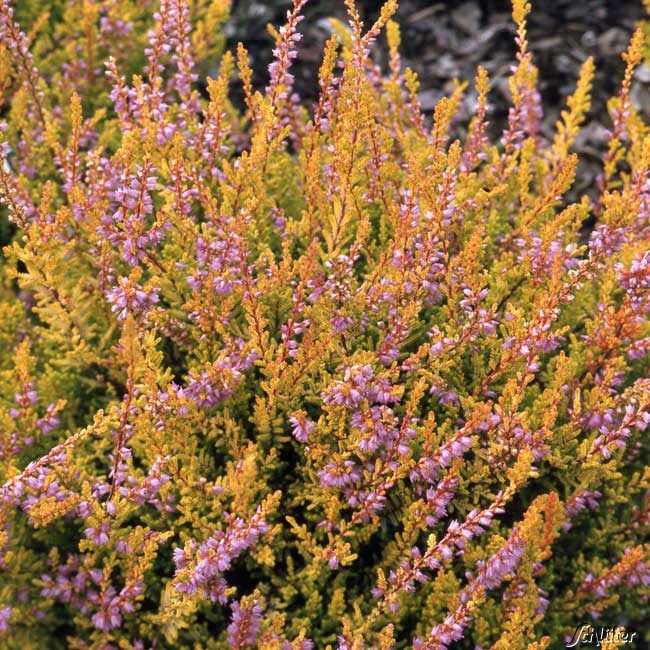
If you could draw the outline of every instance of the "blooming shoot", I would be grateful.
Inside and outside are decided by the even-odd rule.
[[[637,104],[639,69],[648,52],[640,26],[623,55],[624,74],[608,115],[596,116],[610,128],[602,151],[590,150],[600,177],[586,188],[574,147],[588,112],[596,65],[589,59],[575,72],[576,87],[553,130],[527,34],[529,2],[513,0],[515,61],[492,82],[482,67],[472,83],[451,86],[430,115],[421,112],[418,76],[402,65],[396,0],[387,0],[372,23],[366,24],[353,0],[344,0],[349,24],[334,20],[323,52],[315,103],[300,98],[293,63],[307,50],[309,2],[292,0],[283,26],[268,28],[273,44],[267,79],[259,84],[244,44],[225,52],[230,0],[89,0],[0,3],[0,648],[217,648],[282,650],[488,647],[498,650],[552,649],[590,616],[612,627],[624,622],[641,635],[648,618],[650,493],[647,435],[650,416],[650,131]],[[508,74],[509,110],[503,124],[491,106]]]

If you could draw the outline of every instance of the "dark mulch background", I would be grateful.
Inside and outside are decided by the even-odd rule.
[[[597,73],[594,86],[592,110],[587,125],[576,146],[584,161],[576,189],[578,193],[592,184],[605,135],[604,130],[609,123],[606,111],[606,99],[617,92],[623,69],[620,53],[625,49],[636,22],[646,16],[640,0],[536,0],[529,21],[529,43],[540,71],[540,84],[545,110],[544,131],[549,134],[567,95],[573,91],[580,65],[590,55],[595,58]],[[402,62],[417,71],[421,81],[420,99],[425,110],[431,111],[438,99],[449,91],[453,79],[471,80],[479,63],[490,72],[493,87],[490,120],[497,129],[504,124],[508,106],[507,76],[514,57],[514,30],[510,15],[510,0],[482,0],[434,2],[402,0],[397,16],[402,32]],[[271,59],[272,40],[265,30],[267,23],[282,24],[289,1],[257,2],[253,0],[235,0],[232,19],[227,27],[230,47],[240,40],[249,47],[258,85],[264,87],[267,77],[266,68]],[[332,16],[345,19],[345,10],[342,0],[311,1],[305,8],[306,17],[300,28],[304,35],[293,71],[296,78],[296,89],[306,101],[313,99],[316,89],[316,76],[324,42],[330,33],[327,19]],[[644,66],[637,73],[633,91],[634,104],[650,118],[650,68]],[[382,2],[356,1],[367,24],[376,18]],[[376,47],[377,60],[382,61],[384,42]],[[474,102],[471,90],[465,109],[467,113]]]

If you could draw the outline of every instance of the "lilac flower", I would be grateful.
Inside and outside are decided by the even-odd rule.
[[[565,269],[574,268],[577,262],[575,258],[579,251],[578,247],[573,243],[564,246],[559,238],[553,240],[545,245],[541,237],[536,232],[530,232],[527,238],[519,238],[514,241],[520,251],[517,261],[522,262],[528,261],[531,266],[532,279],[536,283],[542,283],[548,276],[559,259]]]
[[[108,535],[110,527],[108,522],[102,522],[99,526],[86,528],[84,532],[86,537],[90,540],[97,546],[104,546],[108,544],[109,540],[109,535]]]
[[[137,582],[132,584],[128,584],[117,594],[111,585],[99,595],[99,597],[94,599],[97,603],[98,611],[90,618],[95,628],[106,632],[121,626],[124,614],[129,614],[135,611],[134,601],[143,593],[143,586],[141,582]]]
[[[154,166],[147,162],[132,174],[127,170],[123,170],[115,177],[106,179],[109,185],[108,197],[112,200],[107,213],[102,218],[97,232],[119,250],[122,259],[132,267],[137,266],[147,255],[148,251],[161,243],[169,226],[167,221],[156,222],[151,226],[146,222],[153,213],[153,201],[150,193],[156,188],[158,181]]]
[[[616,269],[619,283],[622,289],[625,291],[633,311],[641,315],[650,313],[650,252],[646,252],[642,255],[639,255],[633,259],[629,269],[625,269],[621,263],[617,264]]]
[[[373,406],[368,409],[356,411],[351,415],[351,425],[359,431],[362,436],[358,443],[358,448],[365,453],[372,453],[378,450],[382,445],[387,449],[391,449],[399,438],[398,419],[391,408],[383,406]]]
[[[300,12],[307,0],[293,0],[292,7],[287,13],[287,21],[279,30],[280,39],[273,50],[274,59],[269,66],[269,83],[266,89],[266,93],[273,105],[280,105],[286,110],[288,106],[282,106],[292,95],[291,91],[294,79],[289,70],[291,63],[297,56],[296,47],[302,36],[296,30],[303,17]],[[289,116],[281,113],[278,127],[286,122]],[[293,107],[290,101],[288,108]]]
[[[441,563],[448,563],[454,557],[454,548],[458,548],[458,555],[462,554],[466,546],[467,541],[480,534],[491,525],[494,516],[504,512],[503,506],[505,499],[504,493],[500,492],[496,497],[493,503],[486,509],[481,511],[473,510],[469,513],[464,522],[452,521],[445,536],[436,544],[428,549],[423,553],[416,547],[412,548],[410,560],[404,560],[396,570],[391,570],[388,576],[388,590],[375,589],[376,596],[382,599],[391,611],[396,611],[399,606],[398,595],[405,591],[414,591],[416,582],[423,582],[428,579],[423,570],[426,566],[432,570],[440,569]]]
[[[371,381],[374,377],[374,371],[370,365],[363,366],[352,366],[346,369],[343,380],[335,382],[333,386],[323,395],[323,403],[341,406],[351,409],[358,407],[363,399]]]
[[[650,336],[633,342],[629,347],[627,355],[629,359],[634,361],[642,359],[647,356],[650,352]]]
[[[358,509],[358,513],[355,519],[364,522],[370,521],[372,515],[381,511],[385,507],[386,497],[374,490],[360,490],[353,493],[348,499],[348,506]]]
[[[100,19],[100,30],[103,36],[111,37],[111,43],[119,44],[122,38],[126,36],[132,32],[133,26],[130,22],[112,15],[103,15]]]
[[[327,389],[323,392],[322,397],[324,404],[342,406],[350,410],[358,408],[364,399],[375,403],[386,404],[399,401],[387,379],[375,377],[375,371],[369,364],[348,366],[345,370],[343,380],[336,381]]]
[[[314,650],[314,643],[309,639],[302,639],[300,642],[296,640],[292,643],[288,641],[285,641],[282,646],[282,650]]]
[[[473,441],[471,436],[465,435],[461,435],[453,438],[438,448],[434,454],[433,462],[441,467],[447,467],[452,463],[453,459],[460,457],[468,451],[472,445]]]
[[[307,414],[303,411],[298,411],[288,418],[292,426],[292,434],[298,442],[307,443],[309,436],[315,428],[315,423],[307,417]]]
[[[12,608],[8,606],[0,607],[0,634],[6,633],[9,629],[9,624],[12,612]]]
[[[342,488],[347,486],[360,480],[361,476],[360,472],[353,460],[346,460],[341,463],[330,462],[326,464],[324,468],[318,474],[320,481],[323,486],[335,488]]]
[[[39,429],[46,435],[50,433],[60,424],[60,420],[56,410],[56,403],[50,403],[47,408],[45,415],[37,420],[36,424]]]
[[[158,289],[153,287],[146,288],[136,283],[131,278],[123,277],[119,279],[119,284],[106,292],[106,297],[111,306],[111,310],[117,314],[118,320],[124,320],[129,313],[135,316],[144,315],[159,301],[158,293]]]
[[[184,395],[199,406],[199,408],[209,408],[217,404],[228,396],[231,392],[227,386],[219,386],[220,381],[215,382],[209,371],[204,371],[199,374],[192,377],[183,391]]]
[[[352,297],[352,279],[354,275],[354,264],[359,258],[358,254],[342,254],[325,262],[325,273],[315,278],[311,278],[306,281],[306,285],[311,291],[307,298],[309,302],[314,303],[323,296],[327,296],[336,304],[340,304]],[[349,328],[353,323],[352,319],[335,309],[333,317],[341,329],[337,329],[333,321],[336,331],[343,331]]]
[[[426,495],[427,509],[429,513],[425,519],[427,527],[433,527],[441,518],[445,516],[447,507],[455,495],[456,490],[459,484],[459,478],[454,475],[450,475],[441,480],[435,488],[427,488]]]
[[[459,405],[459,396],[455,391],[451,390],[446,390],[439,386],[434,384],[430,389],[430,394],[438,398],[438,399],[442,405]]]
[[[618,251],[628,242],[629,234],[628,229],[608,224],[600,224],[592,231],[589,241],[589,247],[590,255],[596,259],[609,257]]]
[[[429,638],[426,642],[416,638],[413,643],[413,650],[442,650],[448,647],[450,644],[463,638],[465,628],[472,619],[468,615],[455,613],[447,616],[442,624],[436,625],[431,632]]]
[[[536,137],[539,131],[543,116],[541,97],[535,86],[527,83],[517,83],[518,101],[515,106],[510,107],[508,117],[508,126],[502,138],[503,143],[507,150],[518,149],[526,137]],[[514,66],[510,69],[514,74],[519,69],[530,71],[533,68],[530,53],[525,51],[523,42],[517,36],[516,41],[519,48],[518,61],[518,66]]]
[[[379,344],[376,353],[379,360],[384,366],[389,366],[398,358],[400,347],[407,338],[410,332],[410,328],[409,323],[398,315],[391,313],[389,320],[384,327],[385,331],[384,337]]]
[[[164,465],[169,461],[169,457],[158,457],[153,463],[149,472],[142,482],[138,483],[133,477],[129,477],[132,487],[128,488],[124,487],[119,491],[130,500],[140,505],[149,503],[157,507],[160,511],[167,510],[171,507],[170,504],[163,504],[158,497],[159,492],[164,485],[170,481],[169,475],[163,472]]]
[[[28,382],[25,386],[23,391],[15,394],[14,399],[15,403],[24,409],[28,408],[37,404],[39,398],[33,382]]]
[[[590,449],[590,454],[594,455],[599,454],[606,459],[610,459],[616,449],[624,449],[631,434],[631,428],[635,427],[643,432],[650,424],[650,412],[641,408],[636,399],[625,405],[623,412],[614,420],[612,412],[605,413],[604,421],[599,427],[599,435],[593,442]],[[646,390],[650,387],[650,381],[641,379],[636,384]]]
[[[475,583],[488,590],[493,589],[500,585],[507,575],[513,573],[518,565],[524,553],[525,543],[516,529],[506,544],[487,560],[478,562]]]
[[[225,531],[217,531],[200,544],[190,540],[181,554],[174,552],[176,567],[174,582],[175,587],[179,592],[193,594],[202,590],[211,601],[226,602],[225,590],[227,586],[221,574],[227,571],[234,559],[257,542],[259,538],[267,532],[269,528],[263,518],[261,509],[258,509],[247,523],[239,517],[226,516],[228,526]]]
[[[566,532],[572,528],[572,524],[570,520],[583,510],[588,508],[594,510],[598,507],[600,498],[603,497],[601,491],[593,491],[581,489],[575,491],[567,501],[565,507],[565,512],[568,519],[570,519],[563,524],[563,528]]]
[[[62,485],[55,472],[45,463],[27,467],[22,475],[3,485],[1,502],[11,503],[22,508],[27,514],[31,522],[30,510],[44,498],[59,503],[68,502],[73,493]],[[47,457],[53,464],[65,462],[65,454],[54,448]]]
[[[67,557],[66,563],[60,564],[56,567],[56,573],[54,577],[47,574],[41,575],[42,588],[40,593],[46,598],[52,598],[64,603],[69,603],[84,614],[92,610],[93,604],[97,602],[99,597],[97,586],[101,584],[102,578],[102,572],[97,569],[90,569],[83,565],[80,556],[74,554]]]
[[[131,105],[135,100],[135,93],[126,87],[126,83],[124,77],[119,74],[115,60],[111,55],[106,62],[106,75],[112,83],[112,88],[109,96],[113,104],[114,109],[120,120],[121,127],[128,132],[132,127],[133,122],[132,117]]]
[[[228,349],[223,352],[220,358],[205,369],[200,371],[194,370],[190,371],[188,382],[184,388],[177,388],[173,389],[177,396],[188,399],[203,409],[211,408],[231,395],[242,379],[245,371],[251,368],[257,357],[256,351],[245,353],[242,340],[235,340]]]
[[[210,290],[218,296],[228,295],[237,286],[242,285],[242,275],[246,254],[246,245],[240,235],[234,231],[229,219],[222,217],[215,223],[216,229],[209,241],[202,237],[198,238],[196,244],[196,271],[187,277],[187,281],[193,291]],[[198,318],[198,314],[193,314],[193,318]]]
[[[650,564],[647,560],[647,551],[642,545],[625,549],[621,558],[614,566],[602,573],[598,578],[589,572],[575,593],[580,597],[590,596],[598,599],[586,609],[595,617],[599,616],[600,610],[597,600],[604,599],[612,589],[622,584],[629,587],[650,586]]]
[[[40,127],[46,128],[42,104],[44,95],[40,82],[40,75],[34,63],[33,57],[30,51],[30,40],[14,19],[14,13],[7,0],[0,0],[0,40],[18,62],[26,78],[25,85],[29,88]]]
[[[182,101],[185,109],[189,108],[194,111],[198,110],[198,103],[196,99],[191,97],[191,85],[197,81],[198,76],[194,70],[195,65],[192,53],[190,14],[190,4],[185,0],[176,2],[168,0],[161,3],[161,12],[167,12],[166,21],[169,26],[167,35],[168,39],[167,44],[172,54],[172,61],[176,67],[176,71],[172,80],[172,84]]]
[[[230,647],[236,650],[242,648],[254,646],[258,635],[263,610],[257,601],[243,605],[236,601],[231,604],[231,621],[227,628],[227,636]]]
[[[415,639],[412,647],[421,650],[444,650],[453,642],[463,638],[465,630],[472,618],[468,605],[475,596],[480,592],[494,589],[500,585],[507,576],[515,571],[523,555],[525,548],[525,544],[518,530],[515,529],[505,544],[493,555],[485,561],[479,561],[475,571],[466,587],[461,591],[459,599],[460,603],[456,610],[448,615],[442,623],[434,626],[426,640]]]

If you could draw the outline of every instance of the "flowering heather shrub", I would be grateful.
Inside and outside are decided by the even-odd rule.
[[[348,0],[349,29],[339,25],[324,49],[317,106],[305,108],[292,90],[291,62],[296,56],[303,0],[295,0],[277,40],[267,89],[253,90],[247,52],[225,53],[219,31],[230,9],[225,0],[64,0],[20,2],[16,12],[0,0],[1,172],[4,250],[0,278],[0,642],[4,648],[262,648],[279,650],[478,647],[499,650],[557,648],[576,626],[593,620],[637,630],[648,617],[650,477],[644,433],[650,422],[650,132],[629,100],[632,75],[645,53],[641,28],[630,41],[620,93],[611,100],[611,129],[598,186],[575,204],[566,199],[579,163],[570,150],[588,108],[593,65],[586,61],[551,142],[540,133],[542,109],[526,35],[527,2],[514,0],[517,58],[510,79],[512,106],[504,133],[489,140],[487,73],[476,73],[477,106],[469,126],[455,122],[466,84],[438,103],[430,126],[418,106],[416,76],[400,65],[396,2],[389,0],[369,29]],[[368,55],[386,34],[390,65],[385,76]],[[242,112],[228,100],[236,74],[244,91]]]

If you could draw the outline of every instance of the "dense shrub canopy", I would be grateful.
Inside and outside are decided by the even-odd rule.
[[[319,102],[305,107],[292,90],[291,64],[298,46],[302,0],[294,0],[277,40],[266,89],[252,88],[248,51],[224,52],[220,29],[228,17],[229,0],[32,0],[11,6],[0,0],[0,186],[3,250],[0,281],[0,645],[9,649],[50,648],[445,648],[452,645],[510,650],[561,647],[564,636],[593,620],[639,633],[648,616],[650,485],[644,432],[650,422],[650,134],[629,97],[634,71],[644,58],[643,29],[631,38],[620,93],[610,101],[610,134],[597,187],[575,203],[567,199],[580,164],[570,150],[588,110],[593,63],[585,61],[552,140],[543,137],[536,70],[526,39],[527,2],[513,1],[517,54],[510,79],[512,104],[506,129],[493,143],[488,138],[490,82],[484,69],[439,102],[430,121],[419,110],[417,77],[401,65],[395,0],[386,2],[375,24],[364,27],[351,0],[348,26],[335,22],[322,59]],[[389,69],[381,71],[368,56],[377,43],[389,51]],[[464,96],[476,99],[470,124],[454,120]],[[241,109],[231,103],[233,81],[245,97]]]

